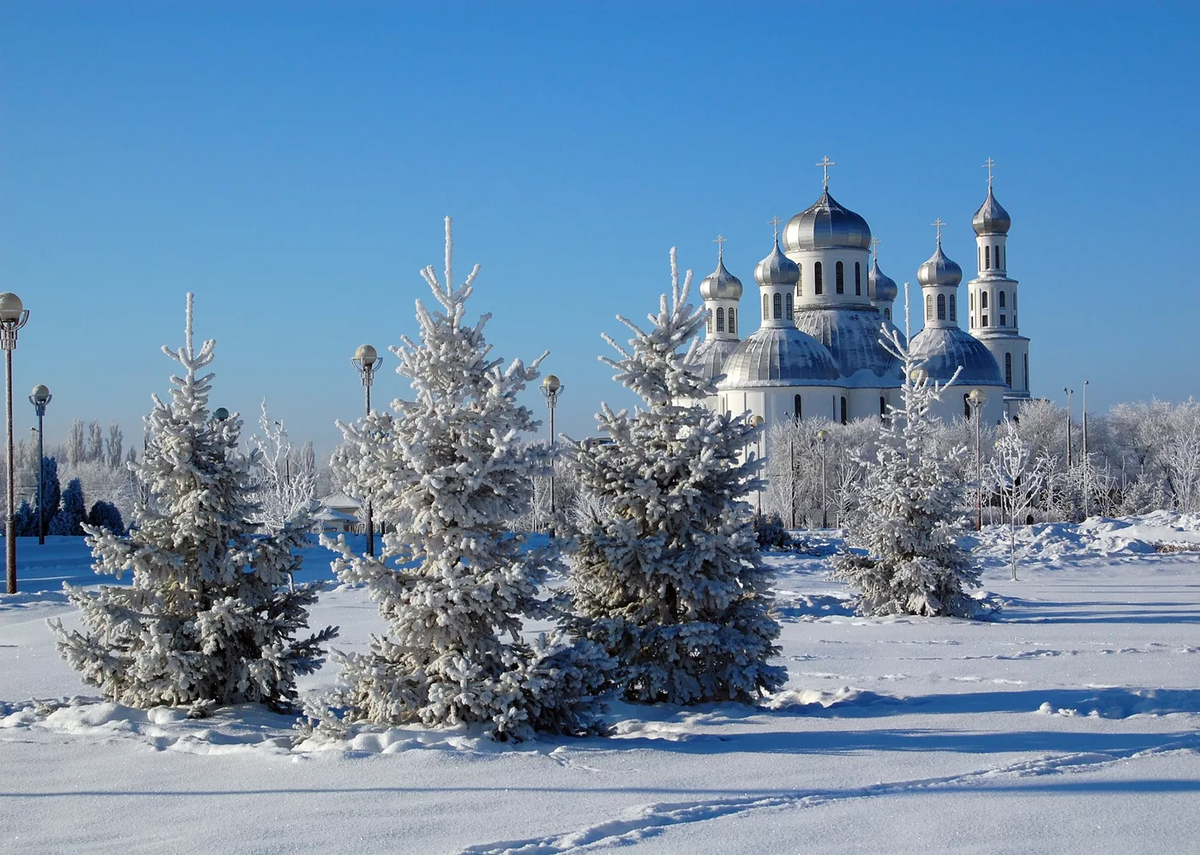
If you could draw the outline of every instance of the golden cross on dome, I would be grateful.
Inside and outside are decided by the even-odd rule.
[[[828,183],[828,168],[837,164],[830,160],[828,156],[824,156],[822,161],[817,163],[816,165],[823,168],[823,186],[827,191]]]
[[[877,237],[872,237],[870,242],[872,246],[872,256],[877,263],[878,245],[882,242]]]
[[[778,241],[779,231],[778,226],[782,221],[776,216],[770,221],[767,222],[774,226],[774,234],[776,242]]]
[[[988,184],[989,190],[992,186],[993,176],[993,169],[996,164],[992,158],[988,157],[983,167],[988,169]]]
[[[718,244],[718,258],[719,262],[723,259],[723,243],[728,241],[723,235],[719,234],[717,239],[713,241]]]
[[[931,225],[937,228],[937,240],[940,247],[941,233],[942,227],[948,225],[948,224],[944,222],[938,217]]]

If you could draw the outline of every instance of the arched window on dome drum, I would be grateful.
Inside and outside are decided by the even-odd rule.
[[[817,296],[823,294],[823,271],[821,262],[814,262],[814,292]]]
[[[973,313],[975,308],[974,303],[974,293],[969,291],[969,310]]]
[[[731,307],[728,311],[728,333],[736,335],[737,331],[736,326],[736,310]]]
[[[793,317],[794,310],[793,299],[793,295],[789,292],[785,294],[785,317],[789,319]]]
[[[986,246],[984,248],[984,269],[990,269],[990,247]]]
[[[999,308],[1005,308],[1006,302],[1005,292],[1003,290],[998,293],[998,304]]]
[[[762,316],[763,320],[769,320],[769,299],[768,295],[764,294],[762,298],[763,303],[762,312]]]
[[[802,399],[801,395],[797,394],[794,397],[794,418],[798,421],[802,419]]]
[[[840,294],[844,293],[844,265],[842,261],[837,261],[835,269],[836,293]]]
[[[1011,389],[1012,385],[1012,356],[1011,352],[1006,352],[1005,357],[1005,382]]]
[[[707,325],[707,332],[710,336],[713,332],[713,313],[711,309],[706,310],[707,319],[706,317]]]
[[[884,315],[886,319],[891,320],[891,312],[890,308],[885,307],[884,310]]]
[[[797,264],[798,269],[797,290],[796,289],[797,296],[802,296],[803,292],[803,264]]]
[[[956,295],[952,293],[949,296],[949,320],[955,322],[957,321],[956,306]]]
[[[773,297],[773,315],[774,319],[782,319],[782,295],[778,292],[776,292]]]
[[[1024,384],[1022,388],[1027,391],[1030,388],[1029,379],[1029,371],[1028,354],[1026,353],[1023,358],[1024,378]]]
[[[1014,319],[1015,317],[1015,313],[1017,309],[1017,294],[1014,290],[1012,301],[1013,305],[1012,307],[1014,311]],[[1014,321],[1014,327],[1016,324],[1015,319]]]
[[[981,292],[981,309],[988,309],[988,295],[986,291]]]
[[[995,261],[995,267],[998,269],[1002,269],[1000,262],[1000,249],[997,244],[993,249],[993,257]]]
[[[842,425],[847,424],[848,420],[847,415],[847,400],[845,396],[840,397],[840,421]]]
[[[981,328],[988,328],[988,316],[985,312],[981,317],[981,325],[980,323]]]
[[[964,420],[971,420],[971,405],[969,395],[969,393],[963,395]]]
[[[716,330],[719,334],[724,332],[724,309],[719,307],[716,311]]]
[[[857,261],[855,264],[855,291],[856,295],[861,296],[862,292],[861,281],[861,264]]]
[[[926,303],[925,312],[927,322],[928,321],[933,319],[933,295],[926,295],[925,303]]]
[[[937,294],[937,320],[946,320],[946,295],[942,294]],[[718,329],[720,325],[720,317],[718,314]]]
[[[1004,327],[1006,326],[1006,314],[1000,314],[999,319],[999,326]]]

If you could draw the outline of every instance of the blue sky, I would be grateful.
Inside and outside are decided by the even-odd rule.
[[[753,265],[771,249],[771,217],[788,219],[820,195],[822,156],[834,159],[829,188],[838,201],[863,215],[881,240],[880,267],[901,283],[934,249],[933,219],[945,219],[944,249],[972,275],[974,248],[970,217],[986,194],[985,158],[996,158],[996,195],[1013,216],[1008,273],[1021,281],[1021,330],[1031,338],[1032,392],[1057,399],[1089,379],[1089,407],[1157,397],[1180,401],[1197,392],[1195,246],[1199,232],[1200,12],[1195,4],[587,3],[42,3],[3,3],[0,51],[0,287],[19,293],[32,313],[15,355],[17,436],[34,422],[27,389],[42,381],[52,388],[47,438],[59,440],[71,418],[118,420],[131,439],[174,365],[157,348],[181,343],[185,291],[197,292],[197,336],[218,339],[214,404],[242,412],[251,429],[263,396],[297,441],[310,437],[326,452],[339,440],[332,420],[359,415],[362,391],[348,359],[360,342],[383,349],[416,332],[413,301],[429,294],[417,271],[442,257],[442,216],[454,215],[459,274],[482,263],[472,309],[495,314],[487,330],[497,356],[531,358],[549,349],[545,366],[567,384],[557,412],[561,432],[590,434],[600,401],[632,403],[596,356],[608,353],[601,331],[624,338],[616,313],[643,319],[669,285],[668,248],[700,278],[715,267],[717,233],[727,236],[726,263],[754,295]],[[374,392],[376,404],[410,392],[390,353]]]

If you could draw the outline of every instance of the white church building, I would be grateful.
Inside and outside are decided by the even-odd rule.
[[[707,312],[707,331],[695,354],[709,377],[719,377],[717,393],[706,402],[714,409],[760,415],[767,426],[791,418],[824,418],[839,422],[885,414],[889,405],[898,406],[902,365],[879,345],[881,325],[894,329],[893,312],[899,289],[872,257],[872,236],[865,218],[835,202],[828,189],[828,162],[826,158],[824,190],[816,202],[786,223],[781,250],[777,231],[774,247],[753,272],[760,294],[743,309],[743,283],[724,266],[719,240],[717,269],[701,281],[699,291]],[[1007,277],[1007,236],[1012,220],[993,195],[990,158],[987,195],[971,222],[976,235],[978,275],[967,284],[966,332],[960,326],[962,268],[942,250],[940,218],[935,252],[916,272],[923,295],[913,306],[913,321],[923,308],[924,328],[911,339],[932,379],[945,383],[961,368],[953,384],[943,393],[938,415],[947,419],[970,414],[966,397],[977,388],[986,395],[982,416],[989,424],[1016,414],[1021,403],[1030,399],[1028,351],[1029,339],[1019,335],[1017,281]],[[758,329],[743,339],[738,336],[747,311],[758,320]]]

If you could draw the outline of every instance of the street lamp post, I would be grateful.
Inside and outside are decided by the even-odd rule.
[[[34,387],[29,399],[34,406],[38,421],[37,433],[38,437],[38,487],[37,505],[38,509],[38,545],[44,545],[45,539],[43,463],[44,448],[43,423],[47,405],[52,398],[50,391],[46,385],[39,385]]]
[[[1088,427],[1086,398],[1089,381],[1085,379],[1082,391],[1082,448],[1084,468],[1083,472],[1084,516],[1086,520],[1090,513],[1090,497],[1089,493],[1090,483],[1090,461],[1088,445]]]
[[[555,535],[555,520],[556,516],[555,493],[555,456],[556,448],[555,411],[558,398],[565,387],[556,375],[550,374],[545,377],[541,386],[541,391],[547,401],[549,414],[550,450],[551,455],[550,466],[550,519],[549,536],[552,540]]]
[[[6,542],[6,569],[7,591],[10,595],[17,593],[15,514],[13,413],[12,374],[12,354],[16,347],[19,329],[27,323],[29,311],[24,309],[20,297],[10,292],[0,293],[0,347],[5,351],[6,383],[7,484],[7,511],[5,532]]]
[[[827,430],[822,429],[817,432],[817,437],[821,450],[821,476],[822,488],[821,492],[822,504],[822,529],[827,529],[827,503],[826,494],[827,490],[826,469],[826,446],[829,434]]]
[[[1066,441],[1067,465],[1068,471],[1072,466],[1072,452],[1071,429],[1072,425],[1071,406],[1071,399],[1074,390],[1064,387],[1063,390],[1066,396]]]
[[[355,356],[350,360],[359,373],[365,390],[365,415],[369,416],[371,409],[371,389],[374,376],[381,363],[375,348],[367,343],[356,348]],[[370,496],[366,496],[366,526],[368,538],[368,555],[375,556],[374,539],[373,510]]]
[[[751,417],[750,422],[756,432],[756,453],[757,457],[761,462],[762,456],[762,427],[764,420],[761,415],[755,415]],[[760,477],[760,484],[756,492],[756,517],[761,517],[761,506],[762,486]]]
[[[972,409],[972,417],[974,421],[975,435],[976,489],[976,531],[982,531],[982,464],[981,449],[982,409],[987,397],[981,389],[976,388],[967,396]]]

